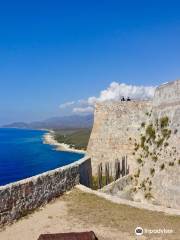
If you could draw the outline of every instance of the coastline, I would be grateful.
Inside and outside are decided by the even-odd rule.
[[[62,143],[57,142],[54,137],[54,131],[52,130],[48,130],[47,129],[48,133],[45,133],[43,137],[43,143],[46,144],[52,145],[55,146],[55,150],[60,151],[72,152],[77,153],[81,153],[86,154],[86,151],[73,148],[71,148],[68,144]]]

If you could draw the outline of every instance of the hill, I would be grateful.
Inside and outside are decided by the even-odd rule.
[[[90,136],[91,132],[91,129],[84,128],[86,129],[75,129],[59,130],[55,132],[55,138],[58,142],[63,143],[70,145],[70,147],[73,147],[77,149],[81,149],[86,150]]]
[[[16,128],[43,129],[55,129],[53,130],[62,129],[68,129],[91,128],[93,124],[93,115],[69,115],[71,116],[54,117],[47,119],[43,121],[40,121],[28,123],[20,122],[14,122],[14,123],[2,126],[2,127],[7,128]]]

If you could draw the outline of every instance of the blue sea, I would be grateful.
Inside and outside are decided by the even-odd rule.
[[[43,144],[43,136],[47,131],[33,130],[10,129],[0,128],[0,186],[29,177],[66,165],[78,160],[84,156],[84,154],[70,152],[56,151],[52,146],[47,144]]]

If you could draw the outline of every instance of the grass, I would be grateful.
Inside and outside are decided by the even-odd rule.
[[[115,229],[123,232],[127,232],[134,237],[134,229],[138,226],[149,229],[157,229],[162,228],[173,229],[174,233],[169,235],[167,239],[177,239],[180,234],[180,228],[179,230],[180,222],[180,217],[170,216],[164,215],[166,214],[130,207],[125,205],[117,204],[111,202],[97,196],[93,194],[87,193],[82,192],[78,190],[73,190],[70,194],[62,196],[67,203],[69,215],[79,219],[83,223],[85,222],[91,225],[101,226],[111,228],[111,230]],[[154,234],[147,236],[151,239],[154,239]],[[160,234],[159,233],[158,237],[167,237]]]
[[[70,147],[73,147],[77,149],[81,149],[86,150],[90,136],[91,132],[91,129],[63,129],[55,132],[55,139],[60,143],[64,143],[70,145]]]

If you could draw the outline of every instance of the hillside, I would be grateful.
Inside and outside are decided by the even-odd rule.
[[[77,149],[81,149],[86,150],[88,143],[90,137],[91,129],[86,129],[87,128],[83,129],[68,129],[60,130],[55,132],[55,138],[58,142],[67,144]]]
[[[93,115],[69,115],[71,116],[54,117],[47,119],[43,121],[31,122],[32,123],[14,122],[14,123],[2,126],[2,127],[7,128],[20,128],[39,129],[55,129],[53,130],[60,129],[66,129],[73,128],[71,129],[86,128],[91,128],[93,123]]]

